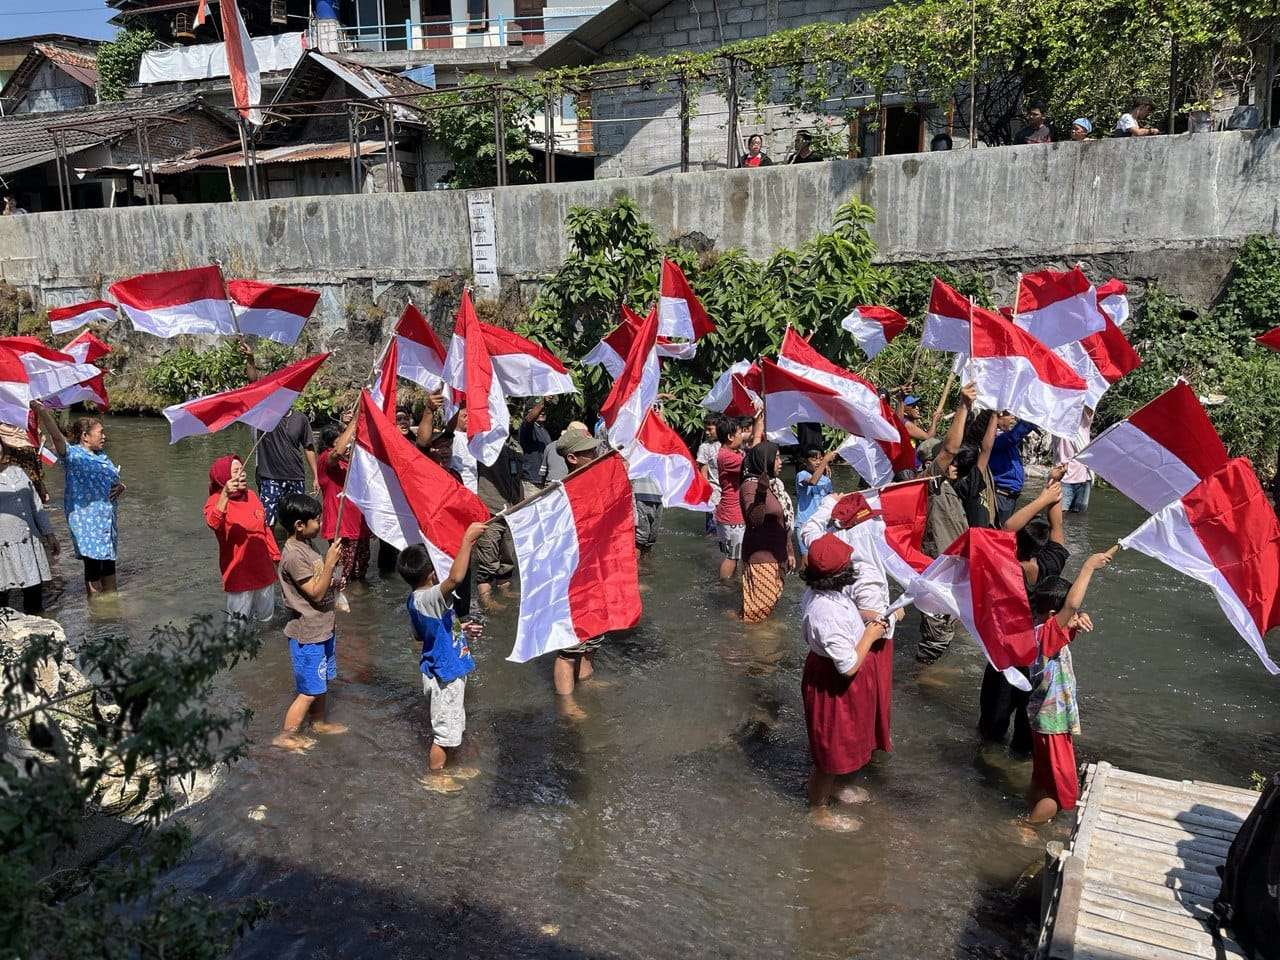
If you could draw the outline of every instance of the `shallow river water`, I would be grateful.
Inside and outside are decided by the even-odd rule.
[[[232,769],[213,796],[184,814],[198,837],[194,855],[171,879],[217,899],[269,897],[276,909],[236,950],[243,958],[510,957],[1027,957],[1035,939],[1042,847],[1055,828],[1030,836],[1015,826],[1029,765],[979,745],[974,732],[982,659],[973,642],[961,637],[940,665],[922,669],[914,663],[915,614],[904,623],[896,653],[893,755],[878,755],[861,777],[872,799],[856,809],[865,826],[850,836],[815,831],[806,823],[803,790],[808,761],[799,686],[804,647],[797,634],[799,582],[792,578],[773,623],[751,629],[727,619],[739,596],[716,581],[716,546],[701,535],[703,516],[667,511],[659,545],[640,567],[645,614],[637,630],[606,643],[597,670],[611,685],[579,697],[589,717],[579,723],[556,716],[548,660],[509,664],[516,606],[492,615],[467,692],[468,740],[481,773],[460,795],[440,796],[421,789],[428,721],[397,578],[352,590],[352,613],[339,619],[339,680],[330,696],[332,717],[352,728],[301,756],[266,747],[293,692],[288,653],[277,627],[271,627],[260,658],[235,670],[228,694],[254,708],[252,756]],[[1245,785],[1251,771],[1280,769],[1275,717],[1280,688],[1230,627],[1205,589],[1141,556],[1124,552],[1094,583],[1088,605],[1098,629],[1073,647],[1082,703],[1081,761],[1103,759],[1144,773]],[[108,448],[129,487],[121,508],[121,622],[138,637],[159,623],[221,609],[215,542],[200,518],[211,458],[247,443],[242,432],[167,446],[167,426],[160,421],[110,419]],[[1140,509],[1113,491],[1096,491],[1090,514],[1067,518],[1073,573],[1087,550],[1104,549],[1143,520]],[[70,589],[53,612],[73,639],[88,630],[119,628],[87,616],[73,561],[62,561]],[[60,514],[60,474],[53,469],[50,482]]]

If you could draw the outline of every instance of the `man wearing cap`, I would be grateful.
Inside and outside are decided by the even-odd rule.
[[[1071,140],[1077,142],[1081,142],[1087,139],[1092,132],[1092,124],[1090,120],[1086,118],[1078,118],[1073,121],[1070,133]]]
[[[554,692],[563,699],[560,706],[566,715],[576,720],[586,716],[572,699],[577,683],[590,677],[595,673],[590,659],[605,638],[601,635],[568,648],[557,650],[553,672]],[[593,461],[600,455],[600,442],[584,429],[570,427],[561,434],[555,445],[557,451],[563,458],[570,474]]]

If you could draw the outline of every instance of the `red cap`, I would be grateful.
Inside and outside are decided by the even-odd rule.
[[[873,517],[882,516],[882,511],[872,509],[863,494],[855,492],[847,495],[840,499],[833,509],[830,520],[842,529],[848,529]]]
[[[821,577],[828,577],[840,572],[848,565],[853,556],[853,548],[834,534],[828,533],[814,541],[810,546],[806,559],[807,569]]]

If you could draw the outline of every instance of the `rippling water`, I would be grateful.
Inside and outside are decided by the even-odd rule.
[[[579,697],[589,719],[576,723],[556,717],[548,661],[508,664],[516,606],[492,616],[467,692],[468,742],[482,775],[455,796],[428,794],[414,782],[423,771],[429,726],[398,580],[372,580],[339,623],[340,680],[330,697],[332,717],[352,727],[300,757],[257,746],[210,799],[184,814],[198,836],[195,854],[171,879],[223,901],[266,896],[277,909],[236,951],[243,958],[488,957],[1026,957],[1035,939],[1042,849],[1054,828],[1030,837],[1013,825],[1029,775],[1028,765],[979,746],[974,732],[982,659],[973,642],[960,638],[942,664],[922,670],[914,662],[915,615],[907,618],[896,654],[893,755],[879,756],[862,774],[872,800],[856,809],[865,827],[851,836],[817,832],[806,824],[803,790],[808,762],[798,682],[805,652],[797,632],[799,585],[793,578],[773,623],[750,629],[727,618],[739,597],[716,581],[716,545],[702,536],[702,516],[667,511],[659,545],[640,567],[646,615],[637,630],[609,641],[598,660],[599,674],[614,685]],[[1103,759],[1143,773],[1244,785],[1251,771],[1280,768],[1274,718],[1280,688],[1228,625],[1207,590],[1136,554],[1124,553],[1095,580],[1088,605],[1098,629],[1073,647],[1082,700],[1081,761]],[[237,432],[169,447],[164,423],[111,419],[108,450],[123,466],[120,621],[138,636],[157,623],[221,609],[215,544],[200,518],[212,458],[248,442]],[[227,695],[252,706],[254,740],[267,744],[293,694],[287,647],[273,627],[260,659],[236,669]],[[1138,508],[1113,491],[1096,491],[1090,515],[1067,518],[1073,572],[1088,550],[1104,549],[1144,519]],[[54,612],[73,637],[105,624],[87,619],[73,561],[63,563],[73,587]]]

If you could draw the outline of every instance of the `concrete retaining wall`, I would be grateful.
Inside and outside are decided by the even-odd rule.
[[[1240,240],[1253,233],[1274,233],[1280,216],[1280,132],[1267,131],[987,149],[781,167],[508,188],[496,191],[499,272],[508,278],[532,279],[555,268],[568,253],[562,222],[572,205],[601,205],[622,194],[631,195],[664,237],[701,232],[722,248],[741,247],[759,258],[800,243],[828,225],[835,207],[857,196],[877,209],[876,238],[883,262],[925,261],[974,262],[1004,269],[1080,259],[1128,278],[1162,276],[1198,300],[1212,297]],[[35,290],[47,306],[99,294],[111,280],[135,273],[222,261],[230,275],[328,286],[331,322],[340,316],[347,284],[421,283],[470,271],[469,230],[464,192],[428,192],[87,211],[0,218],[0,278]]]

